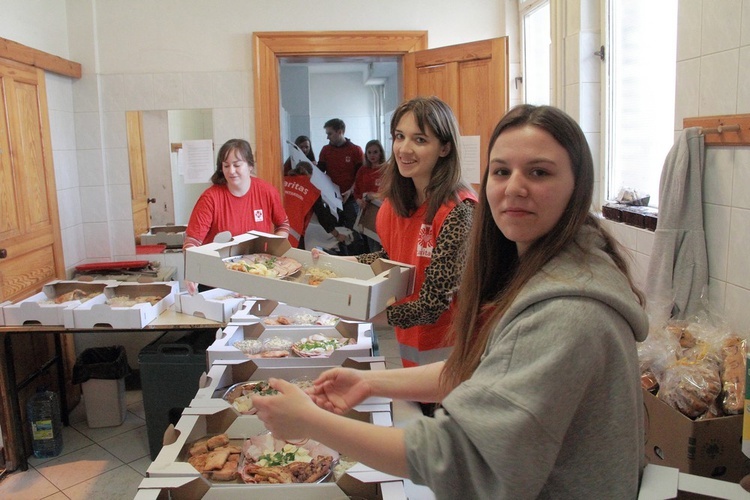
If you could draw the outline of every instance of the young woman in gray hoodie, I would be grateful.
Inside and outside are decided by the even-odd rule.
[[[648,329],[643,297],[633,283],[621,251],[590,211],[594,183],[593,162],[584,134],[572,118],[554,107],[522,105],[511,110],[498,124],[490,140],[488,161],[475,214],[467,265],[458,295],[458,310],[451,330],[456,342],[448,361],[399,370],[365,371],[337,368],[323,373],[307,393],[282,380],[269,381],[282,395],[252,399],[259,416],[276,437],[286,439],[312,438],[374,468],[429,486],[438,498],[636,498],[643,465],[643,414],[636,343],[645,339]],[[379,427],[341,416],[371,395],[442,403],[434,418],[418,418],[404,428]]]

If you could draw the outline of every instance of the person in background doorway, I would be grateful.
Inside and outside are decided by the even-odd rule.
[[[327,121],[324,126],[329,143],[322,148],[319,155],[318,168],[327,174],[338,187],[341,193],[343,205],[343,212],[338,224],[352,231],[354,238],[353,242],[347,246],[349,256],[364,253],[364,244],[360,234],[353,230],[358,212],[358,207],[353,195],[354,183],[357,172],[364,162],[364,155],[361,147],[351,142],[345,135],[346,127],[344,121],[338,118],[334,118]]]
[[[289,230],[289,219],[283,206],[279,192],[269,183],[252,175],[255,168],[253,153],[250,144],[242,139],[231,139],[221,147],[217,156],[216,169],[211,178],[212,185],[203,192],[194,206],[187,227],[183,249],[213,242],[218,233],[228,231],[233,236],[255,230],[287,237]],[[186,281],[187,290],[192,294],[196,291],[197,283]]]
[[[337,368],[324,372],[307,393],[285,380],[270,378],[269,383],[280,395],[251,398],[258,416],[276,438],[291,440],[312,438],[367,466],[429,486],[439,499],[467,498],[498,499],[539,498],[550,499],[637,498],[644,459],[644,421],[636,343],[645,339],[649,328],[642,293],[634,286],[624,254],[590,211],[594,184],[593,160],[584,133],[571,117],[554,107],[522,105],[511,110],[497,125],[489,141],[488,167],[484,173],[469,246],[469,254],[451,330],[456,344],[448,360],[417,368],[373,371]],[[341,416],[371,396],[440,401],[442,405],[433,418],[417,418],[403,428],[378,426]]]
[[[304,135],[300,135],[295,139],[294,143],[305,155],[308,159],[312,165],[316,165],[317,163],[311,144],[309,137]],[[289,171],[295,167],[292,163],[292,159],[290,155],[286,160],[284,164],[283,173],[284,176],[288,175]]]
[[[384,148],[379,140],[371,140],[366,144],[365,151],[365,158],[363,166],[358,171],[355,180],[353,194],[362,216],[369,210],[377,213],[380,203],[378,194],[379,190],[381,173],[381,168],[386,161]],[[365,242],[367,252],[379,251],[382,247],[378,241],[362,233]]]

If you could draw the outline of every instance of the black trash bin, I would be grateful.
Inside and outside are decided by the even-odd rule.
[[[92,428],[118,426],[122,424],[125,419],[127,410],[125,399],[125,378],[130,372],[126,352],[124,346],[111,346],[85,349],[77,358],[73,370],[72,383],[81,384],[88,426]]]
[[[151,460],[155,459],[161,449],[164,433],[170,423],[176,424],[184,408],[188,407],[197,392],[201,375],[207,371],[206,360],[206,350],[215,340],[215,330],[211,329],[185,331],[170,331],[146,346],[139,353],[139,364],[144,408]]]

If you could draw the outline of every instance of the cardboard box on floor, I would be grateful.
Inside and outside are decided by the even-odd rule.
[[[291,355],[286,358],[252,358],[261,366],[284,366],[288,365],[307,366],[339,366],[349,357],[372,356],[372,323],[340,321],[336,326],[299,327],[289,326],[285,328],[275,327],[268,327],[261,322],[242,324],[229,324],[222,331],[221,336],[206,350],[209,366],[217,361],[230,359],[247,360],[247,356],[233,345],[237,340],[256,339],[262,341],[275,337],[279,337],[294,342],[318,333],[332,338],[342,338],[355,339],[356,343],[343,346],[337,349],[328,357],[316,357],[304,358]]]
[[[246,301],[246,297],[242,296],[236,297],[234,292],[218,288],[213,289],[191,295],[188,293],[179,293],[175,302],[175,311],[223,323],[228,323],[232,315],[236,313]]]
[[[258,232],[251,232],[236,236],[228,243],[214,243],[186,249],[186,279],[207,285],[223,288],[247,295],[255,295],[356,320],[367,321],[381,312],[394,300],[398,300],[412,293],[414,277],[413,266],[387,260],[380,259],[369,265],[362,264],[322,253],[317,262],[313,261],[311,252],[293,248],[285,238]],[[309,285],[303,276],[290,279],[268,278],[226,269],[226,263],[237,260],[244,254],[265,253],[293,258],[306,267],[318,266],[331,269],[340,277],[327,279],[317,286]]]
[[[676,468],[648,464],[644,471],[639,491],[638,500],[662,500],[678,498],[709,498],[735,500],[742,499],[750,499],[750,494],[742,488],[739,484],[683,473]]]
[[[44,285],[41,292],[16,303],[3,303],[3,316],[5,325],[36,325],[63,326],[67,328],[75,328],[73,310],[83,303],[79,300],[73,300],[58,304],[46,304],[42,302],[51,300],[78,289],[87,294],[98,293],[103,293],[106,287],[116,285],[115,281],[73,281],[56,280]]]
[[[327,482],[312,484],[242,485],[212,485],[203,477],[146,477],[140,484],[134,500],[155,500],[168,497],[173,500],[193,500],[199,498],[206,500],[234,500],[250,498],[261,500],[273,500],[297,498],[307,500],[345,500],[349,498],[359,497],[369,500],[407,500],[403,479],[376,471],[361,464],[356,464],[336,482]]]
[[[694,421],[647,391],[643,390],[646,438],[645,450],[649,463],[676,468],[685,473],[729,481],[736,482],[750,472],[750,460],[742,453],[741,446],[742,425],[743,415],[737,415]]]
[[[137,329],[142,328],[156,319],[161,313],[174,304],[176,295],[179,290],[179,284],[175,281],[154,283],[118,283],[105,289],[103,294],[88,301],[73,310],[73,315],[76,328],[89,328],[100,327]],[[129,307],[119,307],[111,306],[105,303],[108,299],[117,296],[141,297],[146,296],[159,296],[163,298],[154,305],[147,303],[142,303]]]
[[[206,407],[219,408],[231,407],[230,403],[223,399],[224,394],[232,385],[243,382],[267,380],[271,378],[279,378],[289,381],[297,379],[315,380],[321,373],[335,366],[285,366],[265,367],[259,366],[254,359],[242,362],[233,360],[214,363],[207,374],[201,377],[196,397],[191,401],[190,406],[196,408]],[[347,416],[362,421],[384,426],[392,426],[392,411],[391,398],[371,397],[361,403]],[[348,358],[342,363],[343,367],[365,370],[385,370],[385,357],[380,356]]]

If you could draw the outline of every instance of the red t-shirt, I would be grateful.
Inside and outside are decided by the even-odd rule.
[[[357,171],[354,187],[354,196],[357,200],[362,199],[364,193],[376,193],[379,191],[381,172],[378,167],[363,166]]]
[[[341,146],[335,146],[328,144],[322,148],[319,157],[318,166],[329,175],[331,179],[339,188],[342,193],[346,192],[353,186],[356,173],[363,163],[364,159],[364,155],[361,147],[346,139],[346,142]]]
[[[289,222],[278,191],[269,183],[253,176],[249,191],[241,197],[234,196],[225,185],[213,185],[204,191],[197,201],[189,219],[184,247],[197,246],[212,242],[218,233],[228,231],[234,236],[255,230],[273,234],[278,229],[288,229]]]

